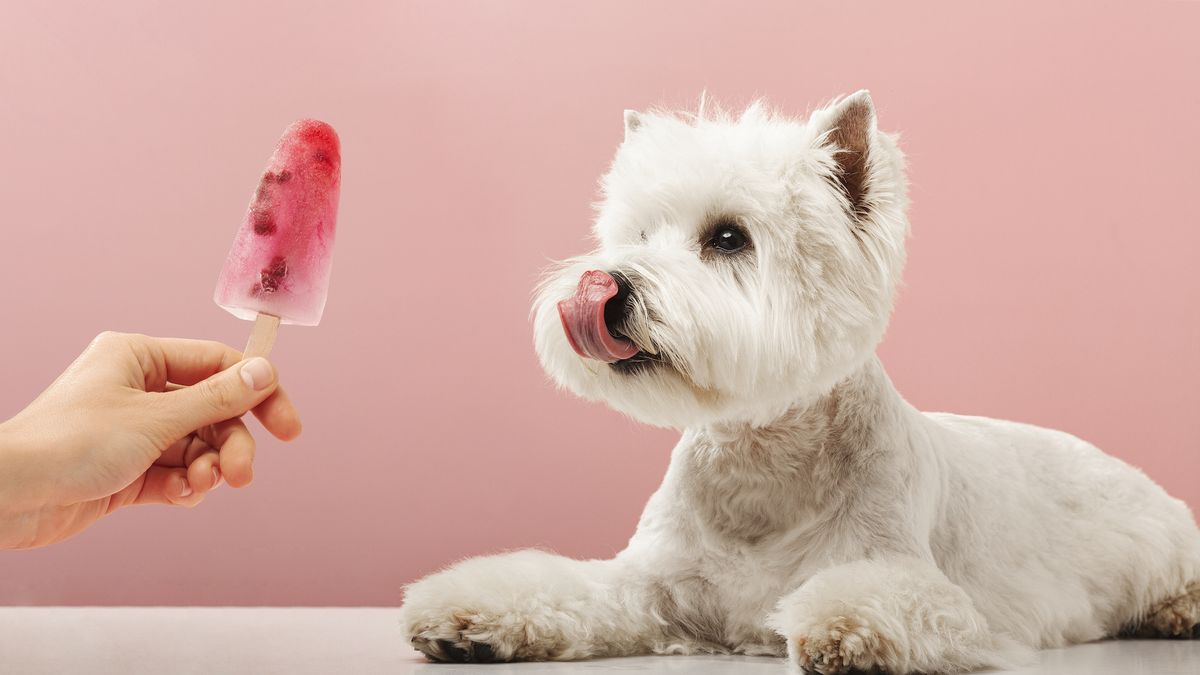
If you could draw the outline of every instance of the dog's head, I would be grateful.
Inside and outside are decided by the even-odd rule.
[[[894,138],[877,131],[873,103],[864,90],[812,114],[807,123],[781,118],[756,103],[738,117],[625,112],[625,138],[602,185],[603,195],[594,229],[600,247],[547,273],[534,303],[535,342],[543,366],[560,385],[652,424],[680,427],[733,419],[765,423],[799,401],[821,395],[869,358],[884,332],[903,265],[907,220],[903,159]]]

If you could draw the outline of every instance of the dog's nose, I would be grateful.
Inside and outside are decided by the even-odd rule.
[[[632,288],[627,277],[619,271],[613,271],[608,273],[616,284],[617,292],[605,305],[603,313],[605,325],[609,332],[616,337],[625,337],[623,330],[628,314],[628,301]]]

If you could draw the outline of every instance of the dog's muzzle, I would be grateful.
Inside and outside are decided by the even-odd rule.
[[[629,291],[627,281],[624,289],[614,276],[604,271],[592,270],[583,274],[573,296],[556,304],[567,340],[576,353],[583,357],[608,363],[612,363],[633,357],[639,352],[638,346],[625,337],[613,334],[612,326],[624,318],[626,297]]]

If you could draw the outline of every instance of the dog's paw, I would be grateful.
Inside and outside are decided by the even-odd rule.
[[[838,616],[826,621],[816,622],[799,634],[788,636],[788,659],[806,673],[817,673],[821,675],[836,675],[859,672],[876,672],[886,665],[890,643],[876,632],[852,617]]]
[[[594,610],[593,586],[574,571],[579,564],[539,551],[523,551],[468,560],[407,586],[400,618],[407,638],[413,646],[434,661],[461,662],[498,662],[536,660],[569,660],[594,656],[599,635],[587,628],[588,613]]]
[[[474,663],[491,663],[496,662],[494,651],[489,644],[467,641],[465,648],[458,645],[462,643],[445,640],[438,640],[432,641],[418,636],[412,638],[411,642],[415,649],[423,653],[429,661],[437,662]]]
[[[1183,594],[1160,602],[1151,607],[1137,623],[1127,627],[1121,632],[1125,637],[1154,638],[1200,639],[1200,581],[1190,585]]]
[[[470,610],[452,606],[422,608],[418,613],[414,607],[407,612],[406,626],[410,643],[431,661],[467,663],[474,662],[484,663],[518,661],[566,660],[587,656],[579,652],[584,644],[557,624],[563,617],[539,607],[515,606],[506,609]]]
[[[521,645],[501,645],[499,659],[496,648],[487,640],[500,640],[499,636],[487,628],[485,622],[478,620],[482,617],[459,613],[448,615],[448,621],[433,625],[417,626],[410,639],[411,644],[431,661],[438,662],[472,663],[488,663],[513,660]]]

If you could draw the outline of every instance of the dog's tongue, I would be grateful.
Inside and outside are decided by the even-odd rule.
[[[558,303],[558,309],[565,334],[571,346],[580,356],[610,363],[633,357],[640,349],[629,340],[612,336],[605,323],[604,310],[605,304],[618,293],[618,286],[612,276],[603,271],[595,270],[583,273],[574,296]]]

